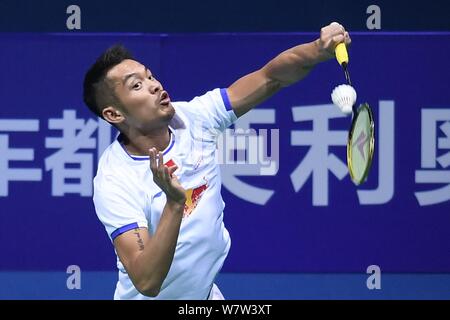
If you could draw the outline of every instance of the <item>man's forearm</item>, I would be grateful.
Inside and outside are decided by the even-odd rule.
[[[227,88],[227,93],[234,112],[239,117],[246,113],[254,107],[267,99],[284,87],[288,86],[300,80],[306,76],[316,64],[331,59],[334,55],[334,50],[337,44],[341,43],[350,44],[351,40],[344,27],[335,22],[321,29],[320,38],[312,42],[299,45],[283,52],[270,61],[260,69],[244,76],[239,79]]]
[[[280,87],[284,87],[294,83],[300,80],[306,76],[316,64],[327,60],[332,57],[328,52],[322,49],[319,43],[319,38],[318,40],[296,46],[285,51],[280,54],[263,67],[263,70],[267,78],[277,83]]]
[[[177,203],[172,201],[168,201],[165,206],[158,226],[154,234],[147,242],[143,244],[143,249],[141,254],[134,261],[134,268],[137,278],[140,283],[134,284],[139,288],[141,292],[151,296],[156,296],[159,292],[161,285],[166,277],[172,263],[175,251],[184,209],[184,204]]]

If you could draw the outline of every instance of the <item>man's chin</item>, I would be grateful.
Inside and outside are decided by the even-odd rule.
[[[163,107],[162,110],[166,117],[165,118],[166,121],[170,121],[174,116],[175,114],[175,110],[171,103],[167,104],[169,105]]]

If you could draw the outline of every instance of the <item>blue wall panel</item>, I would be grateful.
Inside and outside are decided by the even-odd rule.
[[[450,263],[448,226],[450,222],[449,161],[450,117],[449,64],[450,37],[449,33],[387,33],[377,34],[355,33],[350,53],[350,71],[360,102],[369,101],[375,114],[377,134],[376,152],[372,172],[366,184],[356,188],[347,175],[340,176],[345,160],[345,138],[336,147],[326,138],[320,138],[313,144],[327,147],[319,154],[320,162],[308,144],[313,141],[305,137],[303,146],[294,145],[292,136],[296,133],[318,135],[318,120],[328,119],[330,135],[348,130],[350,119],[341,117],[338,111],[330,105],[330,94],[334,86],[344,82],[343,74],[335,61],[321,64],[302,82],[286,89],[263,104],[258,110],[266,110],[274,119],[265,124],[253,123],[252,128],[279,129],[279,157],[276,161],[277,170],[259,174],[235,175],[234,166],[224,165],[225,222],[232,236],[232,248],[223,270],[229,272],[362,272],[373,263],[388,272],[450,272]],[[90,181],[82,188],[79,180],[66,180],[61,184],[74,183],[79,191],[58,196],[58,179],[64,176],[64,168],[79,168],[87,182],[93,176],[98,154],[114,137],[114,132],[91,115],[82,102],[82,82],[85,70],[105,48],[117,42],[123,43],[159,78],[174,100],[189,99],[215,87],[226,87],[239,77],[260,67],[279,52],[296,44],[314,40],[316,34],[251,34],[187,35],[109,34],[64,35],[60,34],[3,34],[0,64],[0,227],[0,270],[63,271],[70,265],[78,265],[85,271],[115,270],[115,259],[112,246],[95,214],[91,197]],[[51,148],[51,139],[63,136],[57,121],[65,115],[79,118],[80,127],[92,140],[78,138],[76,151],[70,150],[71,139],[59,140],[69,151],[60,158],[54,156],[59,149]],[[243,200],[235,180],[273,192],[264,204],[258,204],[258,193],[246,193],[250,199]],[[298,174],[305,177],[305,183],[299,187],[299,176],[291,176],[301,162],[306,166],[308,159],[313,159],[314,169],[302,168]],[[419,192],[440,189],[442,195],[433,194],[421,203]],[[75,155],[86,160],[93,168],[79,163],[65,164]],[[325,159],[337,163],[333,173],[324,169]],[[316,121],[297,122],[293,117],[296,112]],[[262,113],[249,114],[250,121],[261,121]],[[77,122],[67,121],[65,137],[71,136],[68,126]]]

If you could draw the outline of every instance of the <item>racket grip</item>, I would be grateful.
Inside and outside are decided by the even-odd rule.
[[[349,59],[345,43],[340,43],[336,46],[335,51],[336,58],[341,67],[344,63],[347,64],[348,64]]]

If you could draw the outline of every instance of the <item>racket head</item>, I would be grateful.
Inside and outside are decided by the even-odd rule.
[[[357,185],[362,184],[367,178],[371,167],[374,151],[374,124],[373,115],[370,106],[366,103],[360,105],[354,114],[348,137],[347,146],[347,164],[351,179]]]

